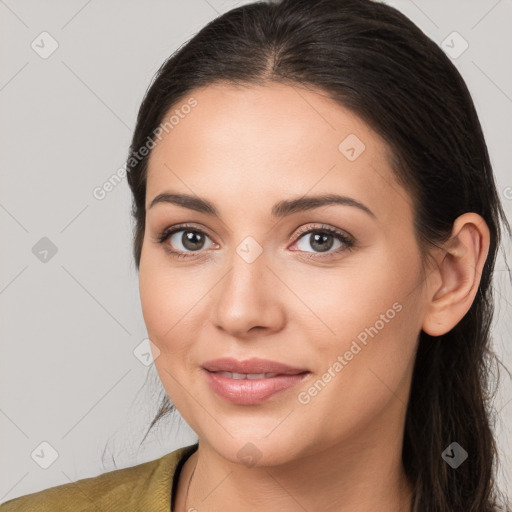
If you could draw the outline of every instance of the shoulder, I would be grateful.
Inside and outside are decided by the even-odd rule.
[[[158,459],[130,467],[105,473],[92,477],[60,485],[10,500],[0,505],[0,512],[96,512],[100,510],[107,510],[111,512],[133,510],[169,511],[170,507],[171,491],[174,474],[177,467],[181,460],[195,451],[197,445],[191,445],[171,452]]]

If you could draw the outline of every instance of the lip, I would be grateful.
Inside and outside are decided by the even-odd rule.
[[[219,396],[235,404],[242,405],[253,405],[261,403],[278,393],[286,390],[300,383],[310,373],[307,369],[294,368],[279,362],[255,358],[243,361],[238,361],[231,358],[221,358],[204,363],[202,369],[210,388]],[[275,375],[269,377],[253,379],[235,379],[215,372],[224,372],[250,374],[258,374],[267,373]]]

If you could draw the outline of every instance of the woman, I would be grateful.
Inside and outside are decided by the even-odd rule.
[[[272,3],[255,3],[229,11],[206,26],[162,66],[141,105],[127,163],[135,222],[134,256],[139,270],[141,303],[158,373],[168,396],[152,426],[175,407],[198,435],[199,442],[153,461],[18,498],[3,505],[0,510],[274,511],[500,511],[494,480],[496,448],[489,417],[490,325],[493,308],[491,280],[500,238],[500,220],[510,233],[496,190],[486,145],[471,97],[459,73],[437,45],[396,9],[368,0],[285,0]]]

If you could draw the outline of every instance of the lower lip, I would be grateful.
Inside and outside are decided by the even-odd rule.
[[[234,379],[204,370],[208,383],[213,391],[223,398],[233,403],[241,405],[248,405],[261,403],[272,396],[280,392],[295,386],[307,376],[309,372],[293,375],[281,375],[273,377],[261,379]]]

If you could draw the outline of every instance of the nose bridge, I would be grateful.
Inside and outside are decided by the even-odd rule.
[[[283,311],[279,301],[279,293],[276,288],[275,277],[269,267],[271,262],[270,255],[266,253],[261,245],[253,237],[247,236],[234,249],[229,262],[229,270],[218,290],[218,296],[215,302],[214,321],[218,326],[236,336],[241,336],[255,326],[269,328],[273,330],[278,328],[283,319]]]

